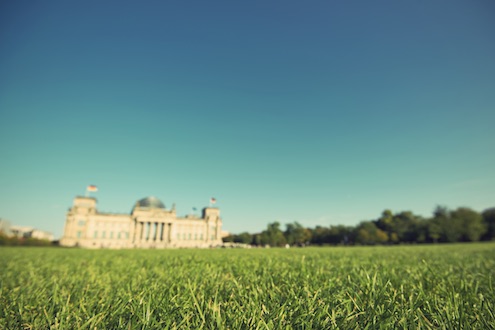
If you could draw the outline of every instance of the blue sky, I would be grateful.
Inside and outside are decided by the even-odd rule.
[[[307,226],[356,223],[375,218],[386,208],[396,211],[409,210],[428,217],[437,204],[454,208],[465,205],[479,211],[495,205],[495,129],[495,5],[490,1],[349,1],[250,1],[242,4],[230,1],[146,2],[126,1],[3,1],[0,7],[0,217],[20,225],[31,225],[61,235],[66,211],[75,195],[82,195],[89,184],[96,185],[100,211],[128,213],[137,200],[150,195],[158,196],[169,208],[175,202],[179,215],[207,205],[211,196],[216,197],[224,220],[224,229],[234,232],[263,230],[268,222],[299,222]]]

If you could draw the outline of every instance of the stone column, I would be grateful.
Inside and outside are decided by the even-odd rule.
[[[142,223],[138,221],[136,221],[136,229],[135,242],[139,242],[141,240],[142,232]]]
[[[163,239],[165,243],[169,243],[170,242],[169,235],[169,223],[164,223],[163,234]]]
[[[135,240],[136,228],[137,224],[134,218],[132,224],[130,227],[130,229],[128,243],[133,244]]]
[[[160,227],[159,234],[159,241],[162,242],[163,242],[164,236],[163,238],[164,230],[164,223],[160,223],[159,226]]]

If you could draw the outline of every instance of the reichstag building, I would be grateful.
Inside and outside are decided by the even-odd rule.
[[[133,208],[130,214],[103,213],[98,211],[96,206],[97,202],[94,197],[76,197],[67,214],[63,237],[59,243],[63,246],[90,248],[170,248],[193,247],[204,248],[222,245],[221,233],[222,223],[218,207],[207,207],[202,210],[202,216],[189,215],[184,217],[177,217],[175,207],[168,209],[157,197],[149,197],[139,200]]]

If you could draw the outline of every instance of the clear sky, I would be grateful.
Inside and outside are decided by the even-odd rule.
[[[428,217],[437,204],[455,208],[463,205],[479,211],[495,205],[495,5],[493,1],[285,1],[11,1],[0,3],[0,217],[19,225],[30,225],[62,235],[66,212],[76,195],[83,195],[88,184],[98,185],[97,202],[101,211],[128,213],[137,200],[154,194],[169,207],[175,202],[180,216],[207,205],[211,196],[217,198],[225,229],[234,232],[263,230],[268,222],[299,222],[306,226],[341,224],[355,225],[362,220],[376,219],[386,207],[394,212],[408,210]]]

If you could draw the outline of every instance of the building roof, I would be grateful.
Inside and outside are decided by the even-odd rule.
[[[153,196],[149,196],[151,197],[147,197],[140,200],[136,203],[135,207],[150,208],[156,208],[165,209],[165,207],[164,203],[157,198]]]

